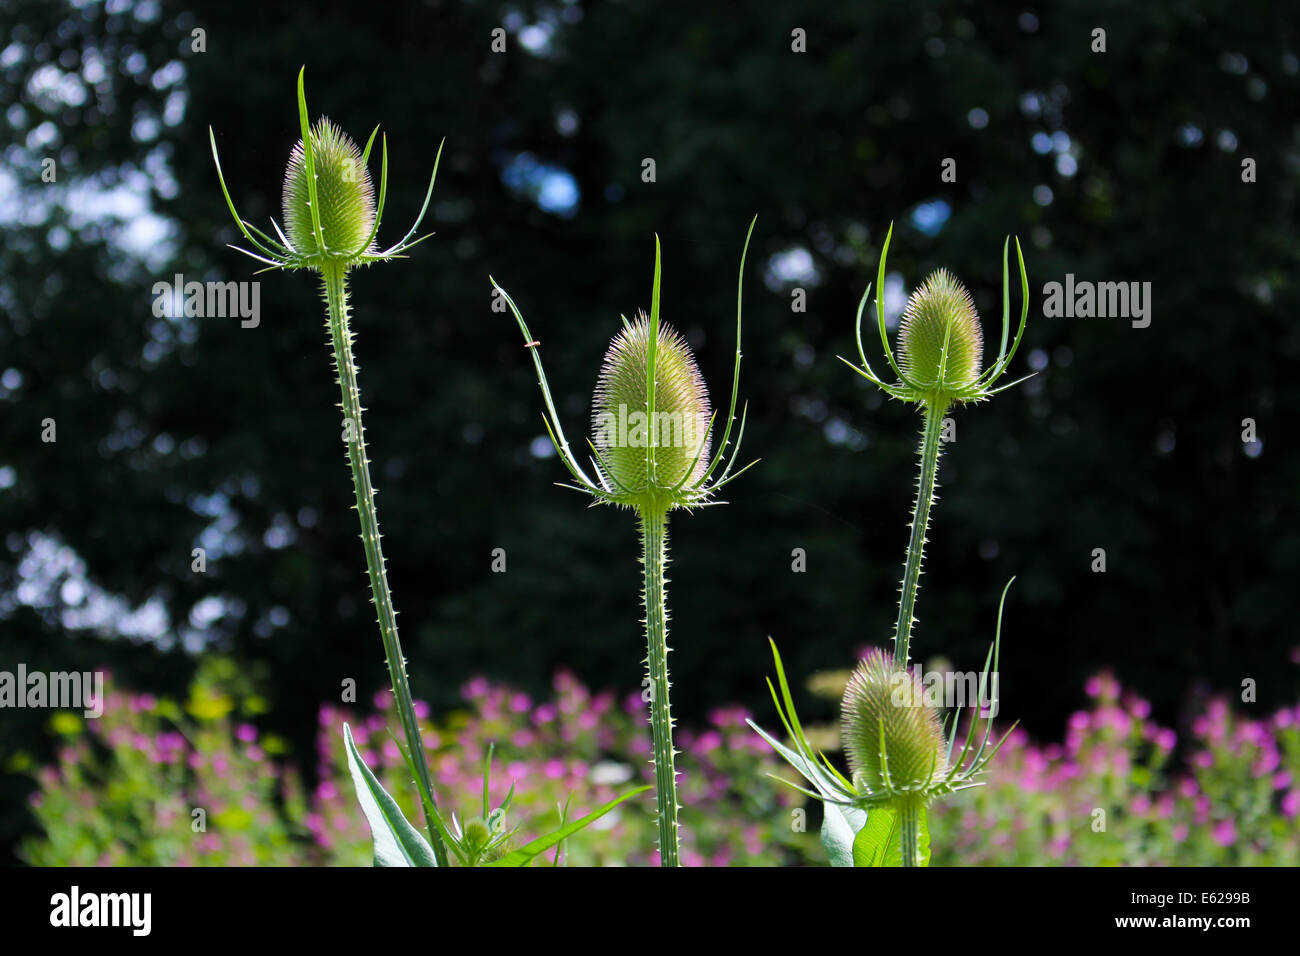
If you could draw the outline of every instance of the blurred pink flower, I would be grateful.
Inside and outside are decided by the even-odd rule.
[[[1216,824],[1213,830],[1213,838],[1218,845],[1225,847],[1232,845],[1235,841],[1237,837],[1237,833],[1235,825],[1232,820],[1222,820]]]

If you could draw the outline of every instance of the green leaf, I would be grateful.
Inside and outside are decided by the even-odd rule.
[[[869,811],[866,823],[858,832],[852,847],[853,867],[902,867],[900,829],[897,815],[891,807],[878,807]],[[923,865],[928,866],[930,859],[930,842],[925,808],[920,808],[919,815],[920,850]]]
[[[919,812],[919,847],[921,859],[921,865],[928,867],[931,856],[930,836],[928,830],[927,814],[924,807]]]
[[[838,805],[831,802],[825,802],[821,837],[821,841],[832,867],[852,867],[856,865],[856,852],[857,840],[865,828],[868,818],[867,812],[858,808]],[[876,815],[873,810],[871,816]]]
[[[406,819],[396,803],[361,759],[354,742],[349,725],[344,723],[344,734],[349,768],[360,804],[372,834],[375,866],[437,866],[436,859],[431,848],[421,835]]]
[[[901,853],[899,847],[899,830],[896,814],[888,807],[880,807],[870,810],[866,824],[858,833],[853,844],[852,851],[853,865],[857,867],[901,866]],[[894,862],[890,863],[891,849]]]
[[[613,800],[589,814],[527,844],[486,865],[492,867],[521,867],[526,865],[534,858],[574,833],[584,828],[623,802],[650,789],[649,784],[628,792]]]
[[[425,787],[420,773],[410,755],[409,751],[389,729],[388,734],[402,756],[419,793],[426,819],[438,833],[446,848],[450,848],[464,862],[457,842],[444,823],[434,803],[432,796]],[[446,865],[445,852],[442,865]]]

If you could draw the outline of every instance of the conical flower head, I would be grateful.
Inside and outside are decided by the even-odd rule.
[[[363,249],[373,230],[376,214],[373,183],[356,143],[327,118],[321,118],[310,133],[316,182],[317,207],[324,248],[319,247],[314,233],[304,147],[301,139],[291,153],[286,172],[283,193],[283,215],[286,233],[296,252],[303,257],[347,261],[370,249]]]
[[[977,313],[970,295],[960,282],[945,269],[938,269],[910,297],[901,320],[899,339],[899,365],[908,378],[923,388],[943,392],[960,389],[973,383],[979,376],[982,358],[982,332]],[[944,342],[947,341],[947,356],[944,362]]]
[[[926,700],[923,686],[913,673],[894,669],[892,655],[873,649],[852,674],[843,696],[841,712],[843,744],[855,786],[874,792],[892,792],[923,789],[929,780],[940,778],[945,770],[942,729],[936,711]]]
[[[593,442],[615,493],[631,503],[671,504],[674,490],[688,489],[705,476],[708,466],[710,405],[705,384],[689,346],[679,334],[666,324],[659,323],[655,353],[655,389],[653,415],[649,411],[647,386],[652,322],[642,313],[615,337],[605,356],[593,400]]]

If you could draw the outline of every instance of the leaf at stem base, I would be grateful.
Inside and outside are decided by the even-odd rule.
[[[345,723],[343,728],[349,767],[359,802],[371,831],[374,848],[374,865],[383,867],[394,866],[437,866],[437,861],[431,848],[414,826],[407,821],[397,804],[365,764],[356,748],[349,726]]]

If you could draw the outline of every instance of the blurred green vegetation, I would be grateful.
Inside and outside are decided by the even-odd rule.
[[[340,727],[350,723],[362,755],[418,826],[423,822],[395,736],[390,693],[379,694],[374,709],[323,705],[317,721],[315,786],[307,793],[282,741],[256,729],[263,703],[227,658],[207,658],[183,704],[150,695],[115,691],[101,720],[85,721],[63,711],[50,721],[61,743],[52,765],[24,768],[39,784],[30,802],[42,831],[23,840],[21,859],[39,865],[370,865],[374,851],[346,769]],[[1022,729],[1011,732],[983,786],[937,802],[930,811],[934,865],[1297,865],[1300,854],[1300,705],[1252,719],[1219,697],[1198,708],[1183,746],[1191,757],[1189,771],[1170,766],[1179,735],[1151,718],[1150,703],[1103,673],[1086,681],[1087,707],[1070,715],[1063,740],[1029,741]],[[462,822],[481,816],[483,762],[494,745],[489,805],[514,797],[505,822],[518,845],[558,824],[562,811],[570,820],[653,776],[643,702],[635,692],[622,702],[608,691],[594,692],[562,670],[543,700],[478,677],[464,686],[462,706],[422,726],[442,806]],[[818,836],[821,808],[772,777],[790,774],[750,728],[743,707],[713,708],[704,726],[678,728],[683,864],[690,866],[826,865]],[[645,793],[563,843],[561,860],[568,865],[657,865],[653,796]],[[807,688],[815,694],[837,698],[847,674],[825,672]],[[837,727],[810,727],[816,746],[838,751]]]
[[[113,692],[103,718],[88,722],[62,711],[50,723],[61,742],[54,763],[37,769],[26,756],[18,762],[39,786],[29,802],[43,832],[24,839],[20,858],[35,865],[295,865],[371,865],[375,851],[348,772],[340,727],[349,722],[363,757],[417,825],[424,826],[408,770],[389,728],[394,724],[390,693],[380,693],[373,710],[323,705],[317,723],[313,789],[307,793],[281,739],[260,733],[253,722],[264,704],[227,658],[207,658],[182,704],[149,694]],[[517,847],[653,778],[644,706],[638,693],[621,702],[608,692],[593,693],[565,671],[554,678],[552,695],[535,702],[525,693],[478,678],[466,684],[463,705],[433,724],[423,703],[423,733],[435,773],[438,800],[459,825],[482,816],[483,772],[491,744],[494,749],[489,784],[491,807],[513,796],[504,823]],[[766,778],[779,770],[777,757],[744,723],[746,712],[735,707],[713,709],[703,730],[679,729],[685,865],[772,865],[816,861],[819,843],[801,795]],[[560,856],[567,865],[657,865],[657,827],[652,796],[643,794],[563,843]],[[553,864],[554,852],[538,859]]]
[[[305,63],[310,106],[358,137],[382,122],[391,150],[386,236],[398,237],[417,210],[439,140],[448,138],[429,221],[438,234],[402,260],[354,276],[357,347],[386,551],[414,687],[439,712],[457,705],[460,683],[479,671],[539,694],[562,664],[589,684],[636,691],[643,674],[633,522],[558,488],[559,462],[533,453],[544,434],[531,366],[508,316],[491,311],[489,272],[515,296],[538,335],[565,424],[580,436],[600,357],[622,314],[648,304],[654,232],[664,244],[663,315],[692,341],[716,402],[729,387],[736,269],[746,224],[760,215],[747,276],[742,397],[750,402],[746,449],[763,463],[729,488],[729,505],[673,520],[674,712],[689,721],[730,700],[765,714],[766,635],[779,639],[792,675],[846,666],[859,646],[889,639],[912,490],[916,416],[879,396],[834,358],[852,351],[852,316],[890,219],[897,223],[890,261],[908,287],[941,264],[963,277],[987,323],[998,311],[1002,236],[1021,236],[1031,279],[1031,321],[1017,365],[1040,375],[988,405],[956,413],[958,441],[944,458],[915,635],[916,653],[977,669],[992,633],[997,592],[1015,574],[1004,634],[1003,701],[1035,733],[1051,733],[1080,700],[1084,677],[1107,664],[1174,726],[1189,695],[1257,680],[1259,708],[1294,700],[1294,575],[1300,563],[1299,459],[1283,432],[1298,413],[1296,190],[1300,43],[1280,7],[1262,2],[805,4],[787,13],[752,1],[671,11],[647,2],[351,4],[10,3],[0,7],[0,315],[0,670],[108,667],[128,686],[180,699],[203,653],[217,650],[264,676],[269,709],[259,722],[299,757],[312,754],[319,707],[355,678],[365,699],[386,680],[353,516],[318,291],[309,275],[260,275],[261,320],[155,317],[153,283],[172,279],[250,280],[212,170],[206,127],[214,126],[235,202],[254,223],[278,214],[283,165],[298,135],[292,82]],[[1152,282],[1155,317],[1146,330],[1117,319],[1043,319],[1040,290],[1065,277]],[[5,710],[0,767],[19,750],[50,759],[49,712]],[[0,847],[33,828],[24,774],[0,778]],[[1107,28],[1107,53],[1090,52],[1094,27]],[[493,548],[506,548],[507,573],[490,573]],[[492,53],[491,32],[506,27],[507,53]],[[1089,571],[1096,547],[1107,549],[1107,573]],[[194,547],[207,548],[206,573],[190,570]],[[1244,157],[1256,160],[1258,182],[1242,183]],[[57,444],[40,441],[44,419],[57,422]],[[793,29],[806,30],[807,53],[791,52]],[[791,572],[794,548],[806,549],[807,572]],[[795,287],[807,291],[807,312],[790,310]],[[57,182],[41,182],[45,158],[56,160]],[[957,160],[956,182],[939,178],[947,157]],[[1242,444],[1248,416],[1262,441]]]

